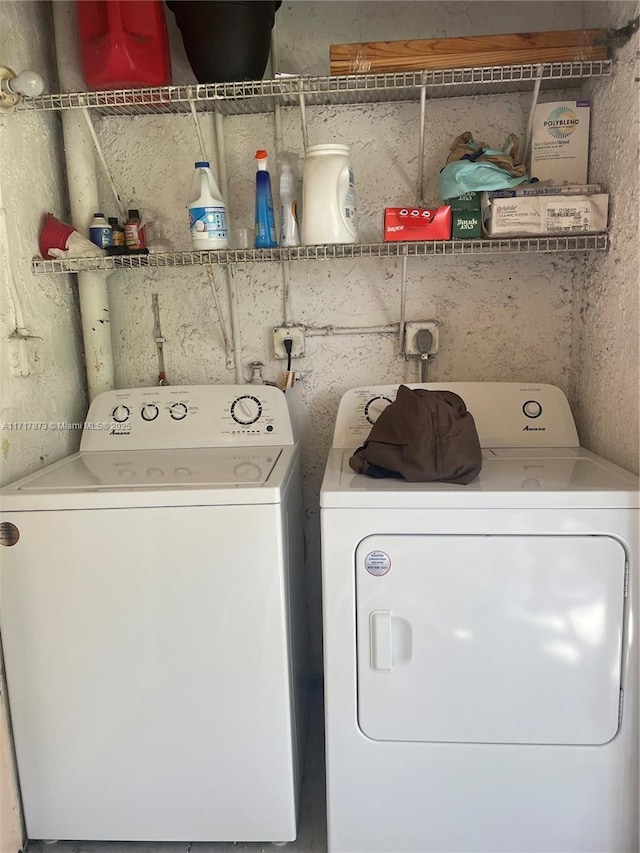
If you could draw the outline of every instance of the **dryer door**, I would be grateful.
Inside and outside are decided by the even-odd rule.
[[[619,723],[625,584],[625,552],[618,541],[606,536],[483,536],[373,535],[361,541],[356,552],[358,703],[359,726],[365,735],[376,740],[559,744],[603,744],[616,734]]]

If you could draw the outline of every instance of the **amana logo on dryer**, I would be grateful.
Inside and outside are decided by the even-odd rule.
[[[527,425],[523,426],[523,431],[546,431],[546,427],[542,426],[543,427],[534,427]]]

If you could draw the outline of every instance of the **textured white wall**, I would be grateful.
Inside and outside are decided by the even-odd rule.
[[[590,256],[577,278],[573,312],[573,336],[570,395],[582,443],[593,451],[637,473],[639,466],[639,340],[640,266],[638,205],[640,166],[639,140],[640,118],[638,91],[640,38],[637,33],[630,42],[615,51],[615,65],[612,80],[595,83],[592,93],[593,107],[590,156],[591,178],[602,183],[609,190],[611,247],[607,256]],[[638,4],[587,4],[607,7],[615,26],[622,26],[640,11]]]
[[[0,425],[15,422],[81,422],[85,413],[84,372],[74,282],[71,276],[33,277],[30,267],[31,258],[38,253],[38,238],[42,214],[50,211],[63,218],[67,212],[63,161],[58,117],[48,113],[19,111],[0,116],[0,195],[6,216],[8,241],[0,247],[0,262],[3,273],[0,324],[2,391],[0,403]],[[0,61],[17,72],[31,67],[43,74],[50,91],[56,89],[56,82],[50,7],[48,3],[30,2],[0,2]],[[64,430],[0,430],[0,482],[5,483],[76,450],[80,434]],[[24,325],[34,337],[28,345],[28,375],[20,375],[17,361],[17,344],[9,337],[15,330],[20,311],[23,315]]]
[[[82,421],[85,411],[84,374],[74,286],[71,277],[33,278],[30,268],[31,257],[38,253],[38,236],[42,212],[50,211],[65,216],[64,167],[57,117],[50,114],[19,112],[0,116],[0,216],[6,221],[6,230],[0,227],[0,363],[2,393],[0,399],[0,483],[5,483],[77,450],[80,433],[61,430],[6,430],[2,426],[12,422]],[[0,4],[0,62],[18,72],[29,67],[41,72],[54,92],[56,87],[50,4],[33,2],[4,2]],[[3,688],[0,704],[1,719],[0,726],[0,852],[12,853],[21,847],[21,831],[16,791],[11,774],[11,752],[8,748]],[[20,323],[35,337],[27,346],[21,376],[16,342],[10,337]]]
[[[570,391],[572,356],[572,301],[575,282],[582,280],[584,257],[526,255],[500,258],[428,258],[409,262],[407,320],[437,318],[441,324],[441,352],[429,367],[431,379],[548,381]],[[581,27],[583,5],[578,3],[294,2],[284,4],[277,17],[277,37],[282,70],[322,74],[328,73],[328,45],[333,42]],[[208,279],[200,269],[114,275],[110,287],[118,385],[153,384],[157,375],[151,296],[159,293],[167,372],[171,382],[230,382],[234,376],[227,369]],[[362,383],[408,381],[418,378],[418,364],[401,360],[394,337],[362,336],[307,337],[307,356],[296,365],[304,376],[295,393],[303,439],[307,535],[310,546],[310,607],[315,666],[320,656],[318,492],[338,401],[344,389]],[[309,143],[337,141],[349,144],[355,175],[361,238],[379,241],[384,206],[414,203],[418,160],[418,103],[308,109]],[[166,234],[176,249],[189,248],[185,206],[198,147],[191,116],[103,119],[98,130],[124,196],[134,206],[154,208],[163,217]],[[401,261],[379,260],[291,264],[291,319],[306,325],[377,325],[399,321]],[[522,94],[428,101],[426,142],[425,195],[433,204],[438,202],[436,181],[453,137],[467,129],[494,146],[501,146],[508,132],[523,133],[531,96]],[[283,322],[282,275],[278,265],[250,264],[236,269],[243,366],[256,359],[265,361],[267,379],[280,377],[283,364],[271,358],[270,329]],[[273,120],[268,116],[226,118],[231,217],[236,226],[253,226],[254,152],[258,148],[274,149]],[[284,146],[298,152],[303,148],[298,110],[283,110]],[[174,83],[194,80],[172,26]],[[210,156],[215,162],[212,121],[201,119]],[[224,277],[219,270],[216,277],[224,300]],[[598,24],[608,25],[606,4]],[[109,206],[109,192],[103,183],[104,206]]]

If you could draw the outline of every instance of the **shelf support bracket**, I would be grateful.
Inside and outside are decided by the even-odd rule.
[[[406,245],[403,249],[402,261],[401,284],[400,317],[398,338],[400,355],[404,355],[405,349],[405,332],[406,310],[407,273],[408,271],[408,259],[407,248]]]
[[[535,111],[538,101],[542,79],[543,69],[543,65],[539,64],[536,68],[536,73],[534,79],[534,87],[525,136],[522,152],[521,162],[527,164],[529,158],[534,117]]]
[[[299,100],[301,122],[303,142],[303,150],[305,155],[308,147],[308,137],[305,96],[303,86],[303,81],[301,78],[298,82]]]
[[[426,85],[422,84],[420,95],[420,119],[419,142],[418,171],[417,202],[417,207],[425,207],[424,194],[424,164],[425,142],[426,108]]]

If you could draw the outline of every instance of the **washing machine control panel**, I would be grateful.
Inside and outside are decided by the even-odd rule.
[[[262,414],[262,404],[259,398],[253,394],[243,394],[235,399],[231,406],[231,415],[234,421],[240,425],[249,426],[258,422]]]
[[[474,418],[481,445],[486,447],[578,447],[579,442],[572,414],[566,397],[559,388],[547,384],[500,382],[470,382],[466,383],[439,383],[407,384],[411,388],[423,388],[427,390],[449,390],[459,395]],[[373,424],[388,405],[395,401],[398,385],[386,385],[355,388],[345,393],[340,402],[333,439],[333,447],[354,448],[362,445],[369,435]]]
[[[80,449],[84,451],[127,449],[151,449],[289,445],[294,443],[291,419],[284,393],[273,386],[233,385],[207,386],[166,386],[108,391],[97,396],[91,405],[84,426]]]
[[[381,394],[381,395],[376,394],[367,400],[367,401],[364,405],[363,415],[367,422],[372,425],[375,423],[382,412],[395,398],[395,393],[393,396]]]

